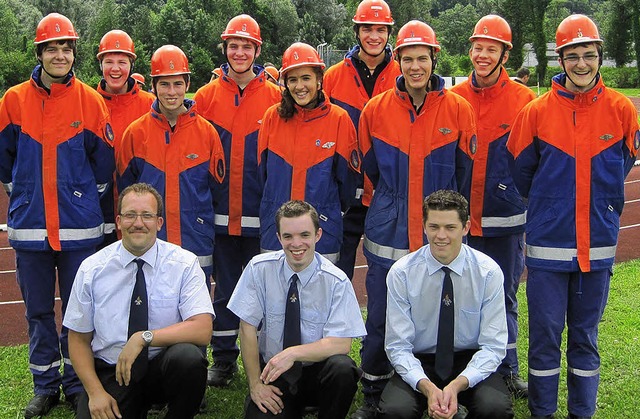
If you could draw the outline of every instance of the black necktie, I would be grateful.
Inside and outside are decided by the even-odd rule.
[[[453,286],[450,273],[451,269],[447,267],[441,267],[444,274],[438,329],[437,342],[435,361],[435,370],[438,376],[444,380],[450,376],[452,371],[454,355],[454,305]]]
[[[287,295],[285,314],[284,332],[283,341],[283,349],[301,344],[300,313],[300,301],[297,284],[299,279],[296,273],[290,279],[291,283]],[[295,395],[297,392],[297,382],[301,376],[302,372],[302,362],[296,361],[292,367],[282,376],[289,384],[290,392]]]
[[[136,332],[140,331],[144,331],[148,329],[148,308],[146,284],[143,270],[143,266],[145,262],[141,259],[135,259],[137,266],[136,280],[131,298],[130,307],[128,333],[128,339]],[[132,376],[135,381],[139,381],[146,373],[148,365],[148,347],[145,346],[132,365]]]

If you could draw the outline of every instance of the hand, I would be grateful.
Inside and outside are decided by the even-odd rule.
[[[281,397],[283,394],[281,390],[275,386],[257,382],[250,390],[250,395],[252,400],[263,413],[267,413],[268,409],[272,414],[277,415],[281,413],[284,406]]]
[[[290,347],[279,353],[270,359],[261,373],[260,378],[264,384],[270,384],[276,380],[285,372],[291,368],[296,360],[292,353],[291,349],[295,347]]]
[[[119,419],[123,417],[120,412],[116,401],[110,394],[103,390],[101,393],[90,396],[88,405],[91,416],[92,419]]]
[[[427,412],[429,417],[439,419],[451,419],[457,412],[457,392],[448,386],[441,390],[430,381],[424,379],[419,381],[418,388],[423,395],[427,398]]]
[[[134,362],[144,347],[144,342],[141,336],[141,332],[135,332],[129,339],[122,350],[118,358],[116,366],[116,379],[120,386],[124,385],[128,386],[131,379],[131,368]]]

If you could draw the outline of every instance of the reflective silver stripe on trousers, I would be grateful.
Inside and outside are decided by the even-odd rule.
[[[377,256],[384,258],[393,260],[397,260],[406,255],[410,253],[409,249],[398,249],[388,246],[381,245],[374,242],[369,239],[365,235],[364,240],[364,246],[368,251]]]
[[[330,261],[335,264],[338,261],[339,257],[339,251],[338,253],[326,254],[322,254],[323,258],[324,257]],[[267,253],[274,252],[277,250],[270,250],[262,248],[260,250],[261,253]]]
[[[69,365],[72,366],[72,363],[70,359],[68,358],[64,358],[64,363],[65,365]]]
[[[83,240],[97,238],[101,237],[103,234],[104,224],[100,224],[99,226],[86,229],[59,229],[60,241]],[[8,229],[8,235],[9,239],[21,241],[43,241],[47,236],[47,229],[14,229],[10,227]]]
[[[505,217],[482,217],[481,222],[481,226],[486,228],[493,227],[515,227],[523,225],[526,223],[526,213]]]
[[[370,381],[374,381],[385,380],[389,379],[394,375],[394,371],[392,370],[389,374],[378,376],[369,374],[365,372],[362,373],[362,378],[366,379]]]
[[[12,192],[13,186],[12,182],[8,183],[3,183],[3,186],[6,192],[10,194]]]
[[[577,249],[573,248],[559,248],[535,246],[527,244],[526,248],[527,256],[540,259],[562,261],[572,261],[573,258],[577,257]],[[614,244],[614,246],[591,248],[589,254],[590,260],[601,260],[615,257],[616,247]]]
[[[222,337],[233,337],[239,334],[239,329],[234,329],[236,330],[215,331],[214,329],[213,334],[213,336]]]
[[[355,197],[356,199],[360,199],[362,196],[364,192],[364,189],[362,188],[357,188],[356,190]]]
[[[513,343],[511,343],[507,344],[506,349],[508,350],[517,349],[517,346],[515,342]]]
[[[116,227],[115,223],[105,223],[104,226],[104,232],[105,234],[109,234],[115,231],[116,229]]]
[[[598,376],[600,371],[600,367],[595,370],[583,370],[570,367],[567,367],[567,372],[577,376],[584,377],[591,377]]]
[[[97,184],[97,188],[99,193],[102,193],[107,189],[108,183],[103,183],[105,184]]]
[[[260,228],[260,222],[259,217],[255,217],[241,216],[241,227],[254,228]],[[215,225],[222,226],[229,226],[229,215],[224,215],[216,214],[214,219]]]
[[[61,364],[62,363],[58,360],[48,365],[37,365],[29,363],[29,368],[33,370],[44,372],[49,370],[53,368],[59,368]]]
[[[201,267],[205,267],[212,266],[213,264],[213,257],[212,255],[210,256],[197,256],[199,263]]]
[[[558,366],[558,368],[547,370],[537,370],[530,368],[529,369],[529,373],[532,375],[539,377],[548,377],[560,374],[560,369]]]

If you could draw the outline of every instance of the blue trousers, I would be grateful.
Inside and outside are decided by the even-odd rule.
[[[71,364],[68,351],[67,328],[62,327],[60,335],[57,331],[54,308],[57,279],[62,305],[62,312],[64,316],[74,280],[79,266],[84,259],[94,253],[95,248],[72,251],[34,251],[16,250],[17,279],[26,308],[26,315],[29,331],[29,365],[33,378],[35,394],[54,394],[60,391],[60,385],[67,396],[82,391],[82,386]],[[64,373],[60,375],[61,357],[64,364]]]
[[[561,362],[561,343],[565,320],[568,328],[566,357],[567,368],[568,410],[572,415],[589,417],[595,414],[599,377],[600,359],[597,346],[598,328],[608,298],[611,270],[587,272],[552,272],[529,268],[526,288],[529,308],[529,351],[528,355],[529,367],[529,408],[532,415],[547,415],[554,414],[557,408],[557,399]]]
[[[217,362],[230,363],[236,362],[240,350],[236,344],[239,330],[239,319],[234,313],[227,309],[228,302],[235,288],[244,268],[254,256],[260,253],[260,245],[259,238],[235,236],[216,234],[215,240],[214,263],[216,271],[215,276],[215,285],[213,306],[216,316],[214,323],[212,341],[211,339],[213,359]]]
[[[367,318],[365,324],[367,334],[363,341],[361,352],[361,367],[363,371],[362,381],[365,402],[377,405],[381,394],[388,380],[393,374],[393,369],[387,357],[384,347],[386,315],[387,299],[386,277],[389,269],[369,261],[365,285],[368,297],[367,306]]]
[[[354,269],[356,261],[356,256],[357,250],[364,232],[364,222],[368,208],[360,203],[349,208],[343,216],[343,240],[339,259],[336,266],[346,273],[348,277],[352,280],[354,275]]]
[[[519,373],[519,368],[516,344],[518,335],[518,309],[517,294],[520,278],[524,270],[524,244],[523,233],[499,237],[480,237],[468,235],[468,245],[473,248],[482,252],[489,256],[498,263],[504,275],[504,289],[508,335],[507,353],[498,369],[499,373],[505,376]]]

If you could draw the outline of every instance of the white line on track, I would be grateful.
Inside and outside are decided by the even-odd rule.
[[[23,304],[24,304],[24,301],[22,300],[15,300],[17,301],[12,301],[0,302],[0,306],[6,305]],[[60,301],[60,298],[56,296],[55,301]]]

